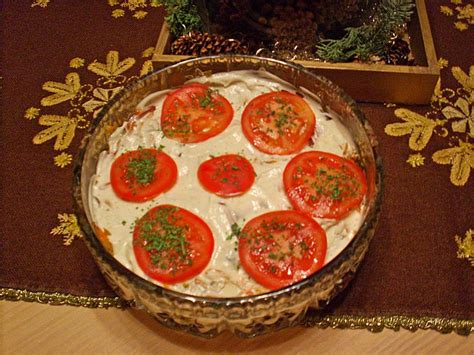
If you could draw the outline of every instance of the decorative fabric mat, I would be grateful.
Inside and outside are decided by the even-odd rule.
[[[0,299],[94,307],[125,306],[106,284],[83,243],[72,208],[72,176],[71,161],[85,130],[98,110],[128,82],[152,70],[151,56],[163,19],[163,10],[152,1],[99,0],[74,3],[58,0],[10,1],[2,2],[2,73],[0,137],[0,218],[1,238]],[[442,75],[431,106],[413,107],[376,104],[360,104],[377,133],[385,166],[385,194],[381,219],[369,251],[354,281],[323,313],[311,312],[304,322],[305,326],[366,328],[376,331],[384,328],[430,329],[467,334],[474,330],[473,268],[474,264],[473,223],[474,178],[469,175],[474,166],[474,9],[464,0],[440,0],[426,2]]]

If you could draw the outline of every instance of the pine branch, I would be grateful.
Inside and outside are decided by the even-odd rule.
[[[401,27],[409,21],[414,9],[414,5],[413,0],[381,0],[375,14],[370,22],[359,27],[353,28],[346,28],[346,34],[340,39],[327,39],[322,41],[317,47],[317,55],[324,60],[334,62],[342,62],[357,58],[363,60],[368,60],[371,56],[381,54],[392,37],[398,32]]]
[[[183,35],[195,30],[200,31],[203,29],[203,22],[199,13],[196,5],[193,0],[153,0],[163,5],[164,5],[167,13],[165,19],[169,25],[171,33],[176,37]]]

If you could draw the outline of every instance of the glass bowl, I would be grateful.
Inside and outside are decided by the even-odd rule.
[[[377,149],[377,140],[370,125],[353,100],[338,87],[325,78],[314,74],[299,66],[272,59],[250,56],[220,56],[190,59],[154,72],[130,84],[111,100],[100,113],[83,140],[79,153],[75,160],[73,190],[76,214],[87,246],[110,286],[125,300],[133,306],[149,313],[162,324],[171,328],[206,337],[213,337],[226,330],[243,337],[252,337],[299,324],[309,308],[322,309],[352,280],[368,249],[379,216],[382,192],[382,164]],[[238,70],[261,70],[265,70],[298,87],[303,87],[318,96],[324,110],[332,110],[351,133],[359,152],[361,165],[365,171],[368,184],[366,217],[357,234],[342,252],[313,275],[288,287],[263,294],[248,297],[224,298],[198,297],[180,293],[156,285],[133,273],[116,260],[93,232],[89,208],[89,185],[94,174],[100,152],[108,149],[108,137],[135,112],[136,105],[150,93],[182,85],[186,80],[207,74]]]

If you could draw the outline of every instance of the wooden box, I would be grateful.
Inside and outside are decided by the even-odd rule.
[[[416,9],[408,26],[411,48],[417,65],[411,66],[376,64],[346,63],[330,63],[315,61],[296,60],[295,62],[321,75],[325,76],[340,86],[357,101],[414,104],[428,104],[432,95],[439,76],[439,69],[424,0],[416,0]],[[183,60],[191,57],[170,54],[171,36],[166,22],[161,29],[153,57],[153,60],[160,68],[171,63]]]

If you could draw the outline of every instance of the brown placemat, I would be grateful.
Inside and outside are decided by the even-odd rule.
[[[72,304],[94,307],[124,306],[106,284],[83,243],[72,210],[72,177],[71,160],[87,127],[100,107],[127,82],[152,69],[151,55],[163,20],[163,11],[146,0],[137,8],[133,2],[99,0],[73,3],[57,0],[11,1],[2,4],[2,73],[0,137],[0,222],[1,238],[0,299]],[[366,258],[353,282],[324,313],[310,314],[305,325],[352,327],[366,327],[376,331],[384,327],[433,328],[443,331],[472,332],[474,327],[473,266],[473,225],[474,177],[469,175],[474,166],[474,72],[473,27],[467,4],[431,0],[427,5],[438,56],[444,58],[441,85],[432,107],[394,107],[390,105],[362,104],[362,108],[377,133],[385,166],[385,197],[379,226]]]

